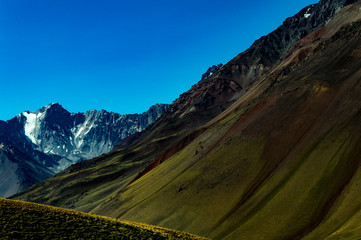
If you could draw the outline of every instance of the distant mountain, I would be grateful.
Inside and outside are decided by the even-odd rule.
[[[24,112],[9,121],[0,121],[0,150],[1,154],[0,177],[0,197],[8,196],[33,184],[38,181],[43,180],[64,169],[73,163],[83,160],[92,158],[108,152],[120,141],[124,138],[137,132],[141,132],[154,122],[167,108],[168,105],[162,104],[157,104],[153,106],[146,112],[142,114],[133,114],[123,115],[102,110],[100,111],[92,110],[85,113],[70,113],[57,103],[53,103],[43,107],[35,112]]]
[[[64,162],[53,169],[57,172],[62,170],[71,163],[81,160],[92,158],[108,152],[122,139],[135,133],[143,131],[151,124],[167,109],[167,105],[161,104],[157,104],[153,106],[146,112],[142,114],[133,114],[123,115],[102,110],[101,111],[91,110],[84,113],[70,113],[57,103],[46,106],[34,112],[25,112],[18,115],[17,117],[22,124],[26,138],[32,142],[34,149],[47,154],[53,154],[65,158],[71,162]]]

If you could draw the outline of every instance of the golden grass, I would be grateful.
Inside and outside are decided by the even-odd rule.
[[[194,235],[155,226],[127,221],[123,221],[107,217],[84,213],[76,211],[38,204],[15,200],[0,199],[0,239],[206,239]]]

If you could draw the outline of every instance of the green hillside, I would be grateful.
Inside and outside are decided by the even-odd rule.
[[[37,204],[14,200],[0,199],[0,239],[198,239],[200,240],[204,238],[189,234],[149,225],[125,221],[116,220],[111,218],[82,213],[75,211]]]
[[[325,26],[302,39],[266,74],[262,75],[236,100],[229,107],[231,91],[224,83],[239,73],[235,65],[225,65],[222,75],[214,74],[212,78],[194,87],[171,106],[171,111],[130,146],[89,161],[76,164],[65,171],[13,197],[18,199],[77,209],[82,211],[170,228],[218,239],[252,240],[335,239],[361,239],[361,24],[361,1],[340,10],[334,18],[328,20]],[[196,96],[202,96],[207,102],[201,101]],[[226,89],[223,96],[220,89]],[[228,103],[216,105],[223,101]]]

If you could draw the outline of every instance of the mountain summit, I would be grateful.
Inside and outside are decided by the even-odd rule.
[[[17,116],[24,124],[24,131],[25,135],[33,144],[35,149],[46,154],[54,154],[62,157],[74,162],[81,160],[93,158],[108,152],[122,139],[137,132],[141,132],[156,120],[166,109],[167,105],[161,104],[157,104],[153,106],[146,112],[142,114],[133,114],[123,115],[115,113],[111,113],[104,110],[99,111],[91,110],[84,113],[70,113],[57,103],[53,103],[42,108],[34,112],[24,112]],[[59,165],[55,171],[63,170],[68,165]]]
[[[0,120],[0,143],[2,147],[0,151],[3,152],[2,164],[0,176],[1,181],[0,186],[0,197],[5,197],[27,187],[60,171],[72,164],[79,161],[96,157],[102,154],[109,152],[119,141],[128,136],[144,130],[150,125],[166,110],[168,105],[162,104],[157,104],[151,107],[148,111],[141,114],[133,114],[123,115],[102,110],[101,111],[91,110],[84,113],[70,113],[57,103],[53,103],[43,107],[36,111],[32,112],[27,111],[17,115],[16,117],[6,122]],[[23,174],[23,166],[28,166],[29,170],[24,179]],[[13,178],[18,180],[9,180],[5,173],[12,174]]]

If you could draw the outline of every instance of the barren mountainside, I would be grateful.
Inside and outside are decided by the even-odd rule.
[[[112,217],[162,226],[216,239],[357,239],[361,237],[361,194],[360,154],[361,144],[361,2],[323,0],[316,4],[306,7],[273,32],[257,41],[247,50],[181,95],[157,121],[130,144],[119,145],[120,149],[90,160],[77,163],[47,180],[39,183],[15,196],[13,198],[69,208]]]

